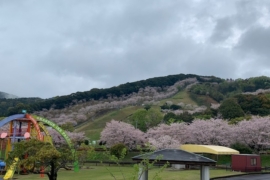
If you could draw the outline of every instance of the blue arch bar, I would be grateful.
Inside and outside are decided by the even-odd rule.
[[[7,117],[4,119],[0,121],[0,127],[1,127],[11,121],[17,119],[21,118],[25,118],[25,114],[17,114]]]

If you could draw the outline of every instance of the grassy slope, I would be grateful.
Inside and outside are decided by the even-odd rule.
[[[108,113],[103,116],[98,118],[75,129],[75,132],[85,132],[86,136],[90,138],[92,140],[98,140],[100,137],[100,133],[103,129],[105,127],[106,123],[112,120],[112,119],[124,121],[126,120],[128,116],[132,115],[137,109],[142,108],[144,107],[140,106],[129,106],[122,109],[112,111]],[[185,91],[181,91],[175,95],[170,98],[160,101],[159,105],[155,106],[152,107],[155,108],[159,108],[159,106],[163,104],[167,101],[171,101],[175,104],[182,102],[186,104],[190,104],[195,105],[196,103],[190,99],[187,92]]]
[[[166,99],[160,101],[160,105],[164,104],[167,101],[171,101],[175,104],[182,102],[186,104],[190,104],[195,105],[197,104],[192,100],[189,97],[188,93],[185,91],[181,91],[179,92],[175,95],[170,98]]]
[[[77,132],[85,132],[86,136],[90,138],[92,140],[98,140],[100,135],[100,133],[105,126],[107,122],[111,121],[112,119],[119,120],[123,120],[134,112],[141,107],[137,106],[130,106],[122,109],[115,110],[108,113],[103,116],[98,118],[93,121],[83,125],[75,130]]]

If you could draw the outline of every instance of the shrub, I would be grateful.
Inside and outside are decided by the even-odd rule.
[[[240,154],[252,154],[252,151],[247,145],[239,143],[235,143],[231,145],[231,148],[236,150],[240,152]]]
[[[170,106],[170,109],[175,110],[181,109],[181,106],[173,104]]]
[[[128,149],[123,143],[118,143],[120,144],[116,144],[110,148],[110,154],[113,155],[119,159],[122,159],[127,155]]]

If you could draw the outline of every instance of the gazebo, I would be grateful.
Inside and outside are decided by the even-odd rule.
[[[157,160],[159,164],[164,164],[168,162],[168,163],[173,164],[196,165],[200,166],[200,179],[203,180],[209,180],[209,166],[215,166],[217,162],[213,160],[199,155],[182,150],[178,149],[165,149],[157,151],[156,151],[152,153],[148,153],[132,157],[132,161],[133,160],[139,163],[144,160],[148,158],[149,162],[153,162]],[[141,168],[141,175],[139,176],[139,180],[148,180],[148,172],[147,167],[145,168]]]

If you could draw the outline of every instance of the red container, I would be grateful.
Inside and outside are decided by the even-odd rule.
[[[236,155],[231,155],[231,166],[233,171],[250,172],[261,171],[261,159],[259,155],[253,154],[238,154]]]

